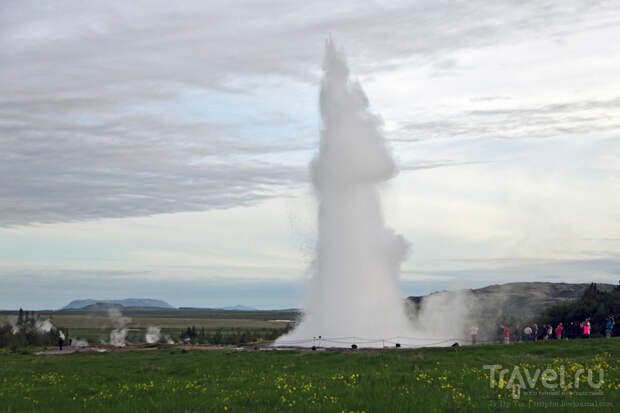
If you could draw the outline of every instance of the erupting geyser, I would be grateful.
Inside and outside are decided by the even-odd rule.
[[[327,40],[323,78],[320,96],[320,108],[323,124],[319,151],[310,165],[313,184],[319,202],[318,221],[318,241],[303,319],[294,331],[278,340],[275,345],[293,344],[311,347],[314,343],[305,339],[323,336],[323,345],[348,347],[352,337],[366,338],[357,345],[369,347],[382,347],[384,339],[411,334],[410,321],[407,317],[399,284],[399,267],[409,248],[408,241],[385,226],[382,213],[378,185],[396,175],[397,169],[380,130],[381,120],[369,111],[367,98],[358,82],[351,80],[343,53],[336,49],[332,41]]]

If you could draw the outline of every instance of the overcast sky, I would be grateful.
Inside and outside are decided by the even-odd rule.
[[[617,283],[620,276],[620,7],[613,1],[322,1],[297,2],[283,1],[4,1],[0,2],[0,308],[57,308],[76,298],[150,297],[163,299],[176,306],[217,306],[244,304],[262,308],[299,307],[315,240],[315,204],[308,180],[308,163],[316,150],[319,135],[318,94],[324,40],[330,35],[346,52],[352,72],[367,92],[372,110],[383,118],[385,133],[401,173],[382,189],[386,222],[413,244],[401,271],[404,294],[517,281],[596,282]]]

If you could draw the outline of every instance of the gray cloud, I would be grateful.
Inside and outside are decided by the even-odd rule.
[[[314,81],[321,51],[320,44],[330,31],[348,45],[363,68],[374,71],[378,67],[396,67],[390,60],[419,56],[433,57],[428,63],[436,64],[434,57],[447,51],[524,40],[523,35],[552,35],[560,38],[565,31],[590,30],[619,21],[619,10],[604,2],[582,1],[567,2],[559,1],[510,3],[477,1],[430,1],[404,2],[381,5],[360,1],[343,2],[337,9],[329,1],[313,1],[301,6],[282,1],[217,4],[198,1],[175,5],[162,1],[110,2],[85,5],[76,1],[42,3],[5,2],[1,19],[3,35],[0,39],[3,62],[9,65],[2,71],[13,80],[31,79],[51,89],[64,90],[67,85],[106,88],[111,85],[106,80],[170,86],[185,85],[234,90],[237,76],[258,75],[282,75]],[[40,76],[51,71],[56,81],[52,86]],[[438,65],[447,60],[441,56]]]
[[[0,155],[0,175],[7,178],[0,187],[0,225],[17,225],[32,222],[49,222],[111,217],[145,215],[157,213],[222,208],[248,204],[277,194],[279,188],[296,185],[305,180],[305,168],[271,163],[260,159],[259,155],[276,151],[298,151],[300,146],[281,144],[276,147],[233,137],[236,132],[234,127],[207,123],[179,124],[164,123],[152,118],[133,117],[114,122],[91,125],[78,125],[66,122],[31,119],[23,124],[5,126],[6,135],[3,139],[3,149]],[[0,107],[0,119],[10,120],[10,115],[4,118],[5,112]]]
[[[438,160],[434,161],[420,161],[408,163],[399,166],[399,170],[404,171],[411,171],[429,169],[433,169],[437,168],[454,166],[471,165],[490,163],[489,161],[468,161],[446,160]]]
[[[479,285],[486,285],[500,281],[509,280],[535,281],[542,280],[560,282],[599,282],[616,283],[620,274],[620,256],[613,252],[607,255],[589,259],[529,259],[525,258],[487,259],[476,259],[438,260],[437,264],[452,264],[460,269],[406,271],[402,271],[403,274],[415,275],[419,274],[432,275],[440,279],[444,277],[446,282],[465,281]],[[432,264],[430,261],[424,264]]]
[[[22,158],[1,162],[0,174],[7,178],[0,189],[1,225],[17,225],[34,222],[50,222],[113,217],[148,215],[158,213],[202,210],[252,204],[259,200],[278,195],[278,188],[297,185],[305,179],[305,168],[290,167],[259,162],[238,165],[221,163],[198,165],[172,162],[164,150],[153,150],[148,153],[142,153],[139,162],[133,163],[130,159],[105,162],[106,158],[113,157],[116,150],[122,155],[129,155],[128,149],[115,147],[91,148],[77,148],[71,152],[41,151],[34,147],[17,154],[8,154],[9,158]],[[90,159],[83,159],[87,151],[92,151]],[[103,153],[101,159],[97,155],[97,149]]]
[[[497,107],[492,109],[472,110],[445,119],[414,122],[404,122],[400,127],[398,141],[408,141],[407,136],[412,136],[411,141],[436,138],[545,138],[581,134],[590,134],[606,132],[620,132],[620,96],[612,99],[563,102],[534,107]]]
[[[620,11],[606,2],[578,1],[525,2],[511,3],[480,1],[432,1],[394,3],[386,7],[358,0],[334,7],[333,2],[317,1],[301,5],[285,1],[223,3],[150,1],[86,3],[75,1],[36,2],[4,1],[0,7],[0,108],[0,198],[1,226],[220,208],[252,203],[304,182],[306,167],[288,160],[290,153],[309,149],[315,129],[262,107],[258,91],[286,80],[314,87],[320,67],[321,43],[330,31],[348,48],[356,73],[366,74],[395,69],[413,63],[456,72],[459,64],[447,55],[456,50],[525,41],[526,36],[549,36],[560,39],[568,32],[593,30],[619,21]],[[599,118],[555,121],[554,114],[568,109],[557,106],[542,112],[470,113],[476,124],[461,121],[408,123],[404,130],[446,136],[491,136],[498,133],[497,117],[508,117],[508,122],[517,125],[525,118],[539,125],[540,134],[578,131],[598,123]],[[176,105],[191,91],[245,96],[257,105],[255,115],[241,115],[233,122],[224,119],[188,120]],[[274,125],[276,132],[246,132],[260,123]],[[216,102],[213,116],[230,109]]]

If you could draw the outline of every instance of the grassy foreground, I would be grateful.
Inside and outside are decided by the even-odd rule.
[[[182,351],[177,349],[54,356],[38,356],[27,354],[0,353],[0,412],[54,411],[79,412],[263,412],[290,411],[340,412],[481,411],[617,411],[620,406],[620,339],[557,341],[471,347],[361,352],[237,351]],[[556,389],[545,388],[539,380],[533,389],[522,389],[519,400],[513,398],[513,390],[506,388],[507,374],[502,381],[495,377],[495,388],[489,388],[489,372],[483,365],[499,364],[513,372],[512,366],[522,366],[520,371],[551,368],[559,374],[564,368],[566,381]],[[583,375],[579,389],[572,387],[574,372],[580,368],[595,368],[594,381],[598,382],[598,369],[604,369],[604,382],[599,389],[590,389]]]

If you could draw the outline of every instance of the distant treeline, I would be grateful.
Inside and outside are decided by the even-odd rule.
[[[586,319],[586,317],[590,317],[591,329],[591,337],[598,337],[604,336],[605,324],[610,315],[615,315],[617,318],[620,313],[620,285],[616,286],[613,290],[607,292],[599,290],[594,282],[584,292],[582,296],[578,299],[556,304],[544,310],[538,320],[539,325],[546,323],[556,327],[561,321],[566,328],[571,322],[580,323]],[[620,335],[620,328],[616,322],[614,336]]]
[[[0,348],[9,348],[14,351],[20,348],[31,346],[54,346],[58,344],[62,334],[62,331],[54,327],[50,320],[40,320],[38,315],[34,312],[24,311],[20,308],[17,318],[3,326],[0,326]],[[68,335],[68,329],[64,332]]]
[[[224,344],[241,345],[264,341],[272,341],[276,339],[280,336],[290,331],[291,327],[290,325],[283,329],[242,329],[238,328],[234,329],[218,329],[214,331],[203,328],[197,328],[194,326],[188,327],[184,330],[182,330],[179,336],[182,341],[194,344]]]

